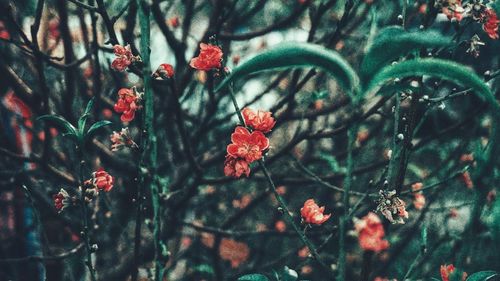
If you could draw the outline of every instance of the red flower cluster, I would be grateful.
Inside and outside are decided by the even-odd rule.
[[[198,70],[208,71],[212,69],[217,69],[221,68],[221,62],[223,54],[221,49],[217,46],[214,45],[201,43],[200,46],[200,53],[198,57],[194,57],[190,62],[190,66]]]
[[[380,219],[375,213],[370,212],[364,217],[360,220],[355,220],[355,229],[358,234],[358,238],[360,247],[366,251],[370,251],[379,252],[388,248],[389,246],[389,242],[383,239],[385,235],[384,229]]]
[[[440,273],[442,280],[443,281],[447,281],[451,280],[449,278],[451,275],[455,270],[455,268],[453,264],[448,265],[444,264],[446,265],[441,265],[440,269]],[[463,272],[462,276],[462,280],[466,281],[465,280],[467,279],[467,273]]]
[[[172,65],[164,63],[165,64],[161,64],[153,74],[152,77],[157,80],[162,80],[164,79],[173,77],[174,73],[174,69]]]
[[[57,211],[60,212],[62,211],[71,204],[71,198],[67,192],[67,191],[61,188],[59,192],[57,194],[53,195],[54,204]]]
[[[250,127],[254,130],[260,131],[263,133],[267,133],[272,130],[276,122],[272,116],[271,117],[271,112],[262,111],[260,110],[254,111],[249,108],[244,108],[241,112],[244,118],[245,124]]]
[[[113,177],[106,172],[103,168],[99,168],[98,170],[92,173],[92,177],[91,181],[92,185],[100,190],[102,190],[106,192],[109,192],[113,187]]]
[[[114,53],[116,57],[110,66],[114,69],[121,72],[125,70],[129,65],[136,61],[140,61],[140,58],[133,55],[129,45],[127,45],[124,47],[120,45],[114,45],[113,48],[114,49]]]
[[[133,120],[135,116],[135,111],[139,109],[139,105],[138,104],[140,100],[140,95],[137,94],[134,88],[131,89],[123,88],[118,91],[119,98],[117,102],[114,106],[114,110],[118,113],[122,113],[121,118],[121,122],[129,122]]]
[[[304,205],[300,210],[302,218],[303,218],[303,222],[310,224],[312,224],[321,225],[331,217],[331,214],[325,215],[324,213],[325,207],[319,207],[315,202],[313,199],[309,199],[305,201]]]
[[[276,123],[270,112],[260,111],[255,112],[250,109],[246,108],[241,111],[244,121],[249,128],[254,129],[251,133],[247,128],[240,126],[236,127],[235,130],[231,136],[232,143],[227,146],[227,153],[224,165],[224,172],[226,176],[231,176],[237,178],[241,177],[244,173],[248,177],[250,173],[250,169],[249,164],[262,158],[263,152],[269,148],[269,139],[263,134],[270,131]]]
[[[483,25],[483,29],[488,35],[491,39],[498,39],[499,37],[498,30],[500,21],[497,16],[494,10],[490,8],[489,8],[484,12],[486,13],[485,17],[486,21]]]

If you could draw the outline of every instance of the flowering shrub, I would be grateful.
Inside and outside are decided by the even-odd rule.
[[[499,0],[417,0],[413,1],[353,0],[186,1],[136,0],[126,1],[28,0],[24,1],[0,1],[0,271],[0,280],[107,280],[153,281],[214,280],[290,281],[307,280],[430,280],[459,281],[496,280],[499,276],[500,204],[498,198],[500,122],[499,81]]]

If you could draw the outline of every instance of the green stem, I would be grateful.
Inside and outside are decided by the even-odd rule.
[[[309,250],[312,255],[321,266],[325,268],[328,268],[325,263],[321,260],[316,248],[312,243],[301,230],[294,220],[283,198],[279,194],[273,181],[266,167],[263,158],[258,163],[263,172],[266,179],[274,195],[277,200],[282,211],[285,215],[285,218],[289,224],[291,224],[294,230],[299,236],[300,240],[307,246]]]
[[[352,184],[354,163],[353,158],[354,144],[356,139],[357,127],[356,122],[349,127],[347,133],[348,137],[347,158],[346,177],[345,175],[344,186],[343,201],[344,215],[340,218],[339,223],[339,245],[338,268],[338,275],[337,280],[341,281],[345,280],[346,274],[346,242],[345,244],[347,229],[347,223],[350,217],[349,208],[349,201],[350,191]]]
[[[141,33],[140,47],[143,64],[142,73],[144,85],[144,98],[145,102],[143,120],[145,137],[143,143],[143,149],[141,157],[140,172],[140,182],[138,188],[141,189],[148,185],[151,191],[151,197],[153,208],[153,214],[154,228],[153,232],[155,251],[155,280],[159,281],[161,277],[161,271],[162,269],[160,260],[161,256],[160,234],[161,230],[159,189],[156,180],[157,152],[157,140],[154,129],[154,99],[152,85],[150,63],[150,8],[146,0],[136,0],[139,7],[138,13]],[[142,198],[139,198],[139,211],[137,215],[139,219],[141,218],[142,206]],[[140,236],[140,223],[137,223],[136,234]],[[140,244],[140,239],[136,239],[136,243],[136,249]],[[136,266],[139,266],[139,259],[137,254],[136,261]],[[142,197],[142,192],[139,193]]]

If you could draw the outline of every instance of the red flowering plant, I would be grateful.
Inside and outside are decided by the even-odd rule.
[[[500,244],[500,223],[498,191],[500,137],[499,68],[499,1],[487,0],[380,1],[368,0],[173,1],[33,1],[0,1],[0,246],[0,280],[85,279],[96,280],[238,280],[428,280],[440,277],[440,264],[453,261],[457,267],[444,266],[442,280],[462,281],[462,267],[471,273],[468,280],[495,279],[500,255],[493,245]],[[54,261],[66,266],[52,266]]]

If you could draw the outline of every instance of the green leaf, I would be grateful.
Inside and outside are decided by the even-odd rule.
[[[236,280],[240,281],[269,281],[269,280],[265,275],[259,274],[249,274],[247,275],[242,276]]]
[[[82,116],[79,118],[78,123],[78,131],[80,135],[80,137],[83,136],[84,131],[87,119],[91,112],[94,102],[94,98],[91,98],[87,104],[86,108]]]
[[[356,73],[345,59],[341,55],[336,52],[314,44],[294,42],[296,43],[284,43],[263,52],[244,62],[234,69],[231,74],[222,81],[215,91],[218,91],[225,87],[231,82],[237,79],[245,77],[247,75],[268,70],[281,69],[297,67],[316,67],[326,71],[336,78],[339,84],[348,94],[352,94],[358,91],[359,79]]]
[[[63,135],[71,136],[72,134],[76,139],[77,135],[77,131],[76,128],[65,119],[63,117],[55,115],[45,115],[38,117],[36,120],[48,122],[62,130]]]
[[[370,77],[379,69],[405,55],[423,48],[434,48],[447,46],[452,42],[450,38],[444,36],[440,33],[436,31],[406,31],[401,27],[389,27],[381,30],[371,46],[369,48],[363,60],[360,71],[363,81]]]
[[[95,123],[91,126],[85,135],[84,138],[85,141],[92,137],[93,133],[94,135],[96,131],[101,128],[109,125],[113,123],[111,122],[106,120],[102,120]]]
[[[467,281],[489,281],[489,280],[493,281],[492,277],[500,277],[500,274],[494,271],[479,271],[481,272],[477,272],[469,276],[466,280]]]
[[[369,83],[365,94],[368,95],[377,92],[386,81],[397,78],[404,78],[416,76],[429,76],[439,78],[453,82],[456,84],[472,88],[474,92],[477,96],[491,104],[495,104],[496,102],[495,98],[488,87],[481,78],[476,75],[469,67],[450,61],[446,60],[430,58],[424,59],[416,59],[404,61],[393,65],[387,66],[380,70]]]

